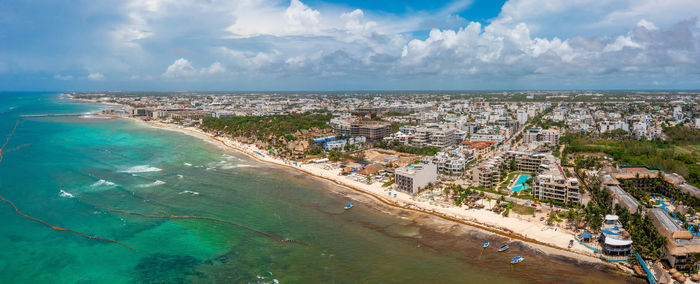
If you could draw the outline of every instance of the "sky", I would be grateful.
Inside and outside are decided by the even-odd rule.
[[[456,0],[452,1],[300,0],[44,0],[20,1],[0,1],[0,91],[170,91],[193,90],[241,91],[350,90],[453,90],[618,89],[700,89],[700,0]]]

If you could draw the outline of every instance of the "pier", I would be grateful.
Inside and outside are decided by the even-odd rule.
[[[21,115],[18,117],[23,118],[27,118],[46,117],[71,117],[76,116],[91,115],[88,113],[89,114],[81,113],[74,113],[70,114],[43,114],[25,115]]]

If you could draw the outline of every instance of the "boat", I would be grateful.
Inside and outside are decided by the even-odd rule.
[[[353,203],[347,203],[344,208],[346,210],[350,209],[354,206]]]
[[[509,245],[507,244],[502,245],[500,248],[499,246],[498,252],[502,252],[508,249],[509,249]]]
[[[486,241],[484,242],[482,247],[485,248],[487,248],[490,244],[490,242],[488,241]]]
[[[524,257],[518,256],[517,256],[513,258],[512,257],[511,264],[516,264],[521,262],[524,261]]]

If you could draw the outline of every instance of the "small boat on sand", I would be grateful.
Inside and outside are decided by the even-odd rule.
[[[347,203],[344,208],[345,210],[349,210],[350,209],[354,206],[353,203]]]
[[[504,245],[500,247],[499,246],[498,252],[502,252],[507,250],[509,249],[509,245],[507,244]]]
[[[517,256],[513,258],[512,257],[511,264],[516,264],[521,262],[524,261],[524,257],[518,256]]]
[[[488,241],[486,241],[484,242],[482,247],[485,248],[487,248],[490,244],[490,242]]]

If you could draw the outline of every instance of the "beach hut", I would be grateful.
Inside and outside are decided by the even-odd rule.
[[[341,174],[344,175],[349,175],[353,170],[354,169],[350,167],[346,167],[342,169]]]
[[[584,242],[590,242],[592,239],[592,235],[588,233],[583,233],[585,234],[580,235],[581,240]]]
[[[691,277],[692,280],[696,282],[700,281],[700,275],[698,274],[692,274]]]
[[[367,175],[368,175],[376,173],[376,172],[384,170],[384,168],[381,164],[377,163],[366,166],[357,172],[360,174]]]

